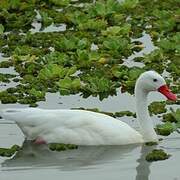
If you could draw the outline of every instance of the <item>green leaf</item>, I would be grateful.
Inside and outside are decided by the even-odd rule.
[[[18,145],[14,145],[10,148],[0,148],[0,156],[10,157],[15,154],[15,153],[21,149]]]
[[[35,97],[38,99],[36,100],[41,100],[45,97],[45,93],[41,91],[39,91],[34,88],[32,88],[29,92],[30,95]]]
[[[145,71],[144,70],[140,68],[134,67],[136,68],[131,68],[128,73],[129,79],[132,80],[136,80],[140,75],[141,74]]]
[[[89,60],[89,55],[87,50],[78,50],[80,49],[77,50],[78,60],[82,61],[86,61]]]
[[[126,1],[122,2],[121,6],[122,4],[123,8],[128,9],[132,9],[136,7],[139,2],[139,0],[124,0]]]
[[[106,13],[107,15],[110,14],[114,14],[112,13],[116,14],[114,13],[118,14],[119,13],[120,3],[118,1],[114,0],[107,0],[106,3]]]
[[[123,36],[124,35],[128,35],[131,29],[131,25],[129,24],[124,24],[124,25],[120,27],[121,26],[111,26],[106,29],[107,30],[102,31],[102,35],[107,36],[112,36],[119,35]]]
[[[175,124],[177,128],[180,128],[180,109],[177,109],[175,112],[171,107],[172,115],[176,121],[176,124]]]
[[[104,77],[90,76],[88,75],[84,81],[83,91],[84,93],[83,92],[83,97],[85,97],[89,95],[91,95],[95,96],[99,95],[100,99],[101,100],[108,97],[110,93],[114,94],[115,92],[115,90],[116,84],[114,83],[110,80]]]
[[[111,69],[113,76],[114,76],[119,79],[120,79],[121,85],[122,83],[123,88],[121,89],[123,93],[124,92],[127,91],[132,94],[134,93],[134,89],[137,78],[141,75],[140,74],[144,72],[144,69],[137,67],[127,68],[129,67],[122,65],[118,65],[120,66],[115,66]]]
[[[97,15],[105,16],[106,14],[106,9],[105,4],[104,4],[101,2],[96,2],[95,7],[95,9],[97,13]]]
[[[112,27],[108,27],[105,31],[102,31],[102,35],[108,36],[109,35],[116,35],[120,32],[121,28],[118,26],[110,26]]]
[[[109,0],[105,1],[96,1],[96,3],[88,9],[88,14],[92,17],[96,17],[98,16],[105,17],[109,16],[114,13],[117,13],[119,10],[120,3],[118,1],[114,0]]]
[[[58,64],[49,64],[42,69],[41,70],[38,75],[38,78],[43,79],[51,79],[58,78],[62,78],[66,75],[67,71],[67,69],[57,65]]]
[[[163,121],[166,122],[172,122],[170,123],[174,122],[177,123],[177,121],[174,117],[172,113],[165,113],[167,114],[163,114]]]
[[[157,125],[155,129],[156,129],[157,133],[164,136],[168,136],[170,134],[175,130],[176,130],[172,123],[168,122],[163,123],[165,124],[161,124]]]
[[[177,122],[180,122],[180,109],[178,109],[174,112],[173,110],[172,113],[173,117],[175,118]]]
[[[152,13],[157,19],[154,23],[154,25],[153,23],[154,28],[159,29],[157,30],[164,32],[162,31],[168,32],[173,30],[176,25],[176,22],[174,17],[173,16],[171,11],[160,9],[154,9],[152,12]]]
[[[119,52],[126,50],[129,46],[128,46],[129,44],[127,39],[126,38],[122,38],[118,36],[111,36],[113,37],[109,37],[105,38],[105,39],[103,43],[104,48],[109,49],[107,50],[118,51],[118,55],[119,53]]]
[[[171,155],[170,155],[165,152],[163,151],[165,150],[159,149],[153,149],[155,150],[151,150],[153,151],[149,153],[146,155],[146,160],[149,162],[155,161],[164,160],[168,159]]]
[[[50,150],[55,151],[63,151],[71,149],[76,149],[79,147],[77,145],[69,144],[64,144],[52,143],[48,145]]]
[[[47,13],[43,11],[39,11],[39,12],[41,16],[42,25],[41,29],[46,27],[52,24],[53,21],[52,18],[49,17]]]
[[[4,27],[1,23],[0,25],[0,35],[3,34],[4,30]]]
[[[151,114],[155,114],[155,115],[163,113],[164,113],[168,110],[164,107],[166,106],[166,102],[164,101],[160,102],[154,102],[149,105],[149,110]]]
[[[128,77],[128,71],[127,67],[119,65],[115,65],[117,66],[114,66],[111,70],[114,77],[122,79],[127,79]]]
[[[154,51],[147,55],[145,55],[143,62],[147,64],[157,62],[162,63],[165,59],[164,55],[162,50],[158,49],[155,49]]]
[[[20,2],[21,4],[20,0],[9,0],[9,4],[12,9],[18,9],[16,8],[20,7]]]
[[[64,79],[58,80],[60,81],[56,84],[60,87],[60,91],[61,95],[67,95],[71,93],[73,93],[73,94],[79,91],[81,87],[81,82],[79,78],[73,79],[72,79],[69,77],[65,77]]]
[[[69,20],[69,21],[76,25],[86,23],[89,18],[85,13],[78,11],[74,11],[73,13],[69,12],[67,15],[67,16]]]
[[[68,69],[67,70],[66,76],[69,76],[74,74],[75,72],[76,74],[77,68],[74,66]]]
[[[64,37],[58,42],[59,41],[56,42],[56,46],[58,50],[62,51],[71,50],[77,49],[77,44],[79,39],[76,37],[73,36],[69,38],[68,36],[68,38]]]
[[[107,26],[107,21],[103,19],[89,19],[84,23],[80,23],[78,27],[79,27],[79,30],[90,30],[101,31],[101,30],[106,28]]]
[[[84,49],[88,47],[89,45],[90,47],[90,43],[89,43],[87,38],[84,38],[79,40],[77,45],[78,49]]]
[[[69,5],[70,1],[71,0],[49,0],[49,2],[50,2],[57,6],[65,6]]]
[[[53,64],[64,65],[62,66],[71,65],[71,61],[69,56],[65,53],[56,51],[52,52],[44,56],[44,60],[45,64],[49,64],[49,63]]]
[[[172,51],[179,52],[180,54],[180,44],[179,46],[180,38],[180,33],[178,32],[172,37],[167,39],[163,39],[159,42],[158,43],[159,46],[166,52],[172,53]]]

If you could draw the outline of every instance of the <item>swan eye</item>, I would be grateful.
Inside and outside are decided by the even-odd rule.
[[[153,79],[154,83],[155,82],[159,81],[157,79]]]

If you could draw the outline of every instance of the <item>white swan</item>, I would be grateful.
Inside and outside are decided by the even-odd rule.
[[[81,110],[49,110],[36,108],[14,109],[7,109],[3,110],[3,115],[4,119],[11,120],[15,121],[21,129],[28,140],[34,140],[35,144],[48,143],[59,143],[83,145],[122,145],[127,144],[140,143],[150,141],[159,141],[153,127],[153,123],[150,119],[148,112],[147,96],[150,91],[158,91],[166,96],[169,100],[177,100],[176,96],[169,90],[166,84],[164,79],[157,73],[153,71],[148,71],[142,74],[141,74],[136,83],[135,89],[135,93],[137,113],[137,118],[139,122],[140,129],[140,133],[135,130],[125,123],[112,117],[99,113],[92,112]]]

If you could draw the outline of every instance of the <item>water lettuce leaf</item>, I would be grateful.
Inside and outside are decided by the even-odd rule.
[[[101,1],[97,1],[93,4],[95,5],[90,6],[90,7],[87,11],[88,14],[92,17],[98,16],[103,17],[109,16],[119,11],[120,7],[120,3],[118,1],[112,0],[108,0],[103,2]]]
[[[116,84],[104,77],[98,77],[96,76],[92,77],[90,76],[85,79],[87,80],[83,82],[86,84],[82,87],[83,95],[83,97],[87,97],[91,95],[94,96],[100,95],[99,96],[100,100],[104,100],[103,99],[108,97],[108,94],[115,94],[116,92],[115,90]]]
[[[155,161],[164,160],[168,159],[171,155],[170,155],[165,152],[163,151],[165,150],[159,149],[153,149],[155,150],[151,150],[153,151],[149,153],[146,155],[146,160],[149,162]]]
[[[171,123],[170,122],[166,122],[163,124],[158,124],[155,129],[158,134],[165,136],[167,136],[174,132],[176,130],[175,126]]]
[[[73,63],[70,58],[66,53],[57,51],[53,51],[55,52],[52,52],[48,54],[45,55],[43,61],[44,64],[55,64],[63,66],[69,66]]]
[[[151,114],[152,115],[153,114],[157,115],[158,114],[165,113],[167,110],[165,106],[166,106],[166,102],[164,101],[160,102],[154,101],[156,102],[152,102],[149,106],[150,107],[148,107]]]
[[[47,15],[49,14],[43,11],[39,11],[39,13],[41,16],[41,30],[42,30],[46,27],[52,24],[53,21],[52,18],[51,18]]]
[[[176,124],[177,129],[180,128],[180,109],[177,109],[175,112],[171,107],[172,115],[176,121],[175,126]]]
[[[135,8],[139,2],[139,0],[126,0],[121,3],[121,4],[124,9],[126,9],[126,10]]]
[[[40,71],[38,75],[39,80],[40,79],[45,79],[43,80],[50,79],[58,79],[66,77],[64,76],[69,76],[75,73],[77,69],[75,68],[77,67],[65,68],[61,67],[63,66],[59,66],[56,64],[49,64],[42,69]]]
[[[81,87],[81,82],[79,78],[72,79],[69,77],[65,77],[64,79],[58,80],[60,81],[56,84],[59,86],[59,90],[61,95],[66,95],[73,94],[79,92],[79,91]]]
[[[1,23],[0,25],[0,35],[3,34],[4,30],[4,27]]]
[[[85,23],[81,23],[78,25],[78,29],[81,30],[90,30],[101,31],[101,30],[106,28],[107,26],[107,21],[103,19],[88,19]]]
[[[57,6],[65,6],[69,5],[70,1],[71,0],[49,0],[50,3],[52,3]]]

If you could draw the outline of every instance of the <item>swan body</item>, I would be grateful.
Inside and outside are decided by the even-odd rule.
[[[159,141],[153,127],[152,121],[150,119],[148,112],[147,96],[149,92],[157,90],[163,94],[169,99],[176,100],[176,96],[167,88],[165,81],[159,74],[153,71],[147,71],[140,76],[137,80],[135,90],[136,102],[137,116],[139,123],[140,128],[140,132],[138,132],[127,124],[121,121],[107,115],[99,113],[82,110],[50,110],[35,108],[13,109],[7,109],[3,110],[3,115],[4,119],[15,121],[22,131],[28,140],[33,140],[39,144],[43,142],[48,143],[63,143],[67,144],[88,145],[121,145],[137,143],[141,143],[149,141]]]
[[[27,108],[23,109],[15,110],[7,115],[9,120],[15,120],[18,125],[22,130],[25,135],[29,140],[33,140],[39,137],[43,138],[47,143],[59,142],[68,144],[89,145],[118,145],[119,143],[124,144],[130,144],[134,143],[143,142],[143,139],[141,135],[127,124],[123,122],[109,116],[99,113],[81,110],[49,110],[34,108]]]

